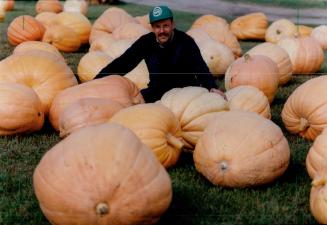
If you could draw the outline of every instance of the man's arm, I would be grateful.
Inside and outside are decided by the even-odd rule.
[[[143,58],[142,44],[142,42],[141,38],[140,38],[129,47],[122,55],[115,59],[101,70],[95,77],[94,79],[105,77],[105,76],[113,74],[120,75],[124,75],[129,72],[137,66]]]

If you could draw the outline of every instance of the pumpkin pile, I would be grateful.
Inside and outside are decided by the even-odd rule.
[[[253,12],[236,18],[229,23],[224,18],[209,14],[197,17],[186,32],[196,41],[203,58],[213,76],[224,80],[225,98],[202,87],[177,87],[168,91],[156,103],[145,103],[140,91],[148,86],[149,72],[144,60],[133,70],[124,76],[114,75],[92,80],[104,67],[122,54],[141,36],[151,31],[148,15],[133,16],[123,9],[109,6],[92,24],[87,16],[88,4],[86,0],[38,0],[35,5],[36,16],[20,15],[12,20],[7,31],[8,42],[15,47],[12,54],[0,61],[0,103],[3,109],[0,113],[0,135],[10,135],[35,132],[41,130],[47,118],[63,140],[44,154],[34,172],[33,179],[34,189],[42,211],[49,221],[54,224],[129,224],[152,224],[158,221],[172,201],[172,184],[166,169],[176,166],[182,154],[192,154],[195,170],[214,185],[235,188],[252,187],[271,183],[283,175],[287,169],[291,158],[290,148],[281,128],[272,121],[271,107],[279,91],[297,75],[309,75],[320,70],[324,61],[324,51],[327,47],[326,25],[314,27],[298,25],[284,18],[269,23],[266,15],[261,12]],[[281,119],[287,131],[313,141],[306,160],[307,171],[312,180],[310,203],[312,213],[319,223],[327,223],[326,209],[327,157],[327,96],[327,76],[323,75],[309,80],[297,87],[284,104],[281,114]],[[82,45],[89,45],[88,51],[80,58],[75,76],[61,52],[70,53],[78,51]],[[14,8],[14,0],[0,1],[0,21],[3,13]],[[244,52],[239,41],[254,40],[262,42]],[[61,192],[67,192],[70,198],[63,198]]]

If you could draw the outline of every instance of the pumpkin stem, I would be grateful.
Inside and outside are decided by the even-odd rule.
[[[251,59],[250,54],[246,53],[245,55],[244,53],[244,58],[245,62],[247,62]]]
[[[103,216],[109,213],[109,207],[107,203],[101,202],[102,203],[98,203],[96,206],[96,213],[101,216]]]
[[[169,145],[171,145],[177,149],[178,149],[178,150],[182,148],[184,144],[181,140],[174,136],[170,133],[169,132],[166,136],[167,141]]]
[[[227,163],[226,161],[222,161],[219,166],[219,169],[224,173],[227,169],[228,168]]]
[[[327,182],[326,178],[317,178],[313,180],[311,184],[313,184],[311,185],[315,187],[320,186],[324,186]]]
[[[300,121],[299,130],[302,131],[306,130],[309,126],[309,124],[308,120],[307,120],[304,118],[300,118]]]
[[[277,33],[278,35],[282,33],[278,28],[276,31],[276,35]]]

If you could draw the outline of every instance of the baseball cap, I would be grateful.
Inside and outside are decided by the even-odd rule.
[[[166,6],[156,6],[150,11],[149,16],[150,23],[156,22],[157,21],[166,19],[173,18],[173,14],[171,10]]]

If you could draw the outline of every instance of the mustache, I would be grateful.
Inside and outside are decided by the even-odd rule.
[[[166,33],[161,33],[157,36],[161,37],[164,36],[168,36],[168,34]]]

